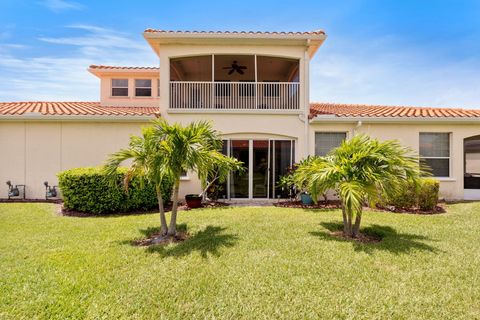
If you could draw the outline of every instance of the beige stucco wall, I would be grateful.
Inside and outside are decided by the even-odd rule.
[[[128,145],[129,135],[140,133],[141,126],[147,123],[125,122],[48,122],[0,121],[0,198],[7,198],[7,187],[4,181],[11,180],[13,184],[25,184],[27,199],[41,199],[45,197],[44,181],[48,181],[52,186],[58,183],[56,175],[60,171],[76,167],[101,165],[108,154]]]
[[[440,192],[442,197],[450,200],[463,199],[464,195],[463,185],[464,181],[464,165],[463,142],[465,138],[480,134],[480,125],[476,124],[433,124],[426,121],[408,124],[402,123],[369,123],[364,122],[359,126],[355,123],[311,123],[309,132],[311,143],[309,147],[310,154],[314,154],[315,143],[314,136],[316,131],[332,131],[347,132],[347,137],[352,136],[355,132],[368,134],[371,136],[382,140],[393,139],[399,140],[403,145],[411,147],[417,152],[419,151],[419,132],[439,132],[450,133],[450,177],[446,178],[440,178]]]

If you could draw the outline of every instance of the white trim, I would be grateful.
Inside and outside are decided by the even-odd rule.
[[[168,108],[165,112],[173,114],[178,113],[201,114],[207,113],[212,114],[283,114],[298,115],[304,113],[300,110],[295,110],[273,109],[269,109],[271,110],[265,109],[192,109]]]
[[[457,180],[456,178],[448,177],[432,177],[432,178],[437,180],[441,182],[456,182]]]

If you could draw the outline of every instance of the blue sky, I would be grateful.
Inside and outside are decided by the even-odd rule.
[[[328,102],[480,108],[480,1],[405,0],[388,1],[347,0],[343,1],[186,1],[157,1],[0,0],[0,101],[52,100],[57,101],[97,101],[99,93],[98,80],[86,71],[89,64],[140,65],[158,65],[158,59],[140,34],[147,28],[182,30],[235,30],[298,31],[324,29],[329,36],[318,52],[311,65],[311,100]]]

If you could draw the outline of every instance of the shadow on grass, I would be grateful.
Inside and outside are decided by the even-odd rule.
[[[171,246],[155,245],[148,247],[146,251],[150,253],[157,253],[164,257],[180,257],[188,255],[193,252],[199,252],[203,258],[207,258],[209,254],[216,256],[220,256],[220,249],[223,248],[233,247],[238,239],[237,235],[225,233],[226,228],[217,226],[212,226],[210,225],[188,238],[184,241]],[[148,237],[159,231],[158,228],[150,228],[140,231]],[[178,232],[186,231],[186,225],[184,224],[178,226]]]
[[[388,251],[397,254],[409,253],[412,250],[419,250],[437,253],[440,250],[423,242],[424,240],[431,241],[436,241],[424,236],[406,233],[400,233],[390,226],[384,226],[375,224],[361,229],[361,233],[381,239],[381,241],[376,243],[361,243],[356,241],[334,236],[328,233],[343,230],[343,223],[327,222],[319,224],[330,232],[318,231],[310,232],[311,235],[326,240],[342,242],[351,242],[355,251],[362,251],[370,254],[376,251]]]

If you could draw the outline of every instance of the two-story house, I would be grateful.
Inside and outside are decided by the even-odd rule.
[[[232,174],[226,186],[225,197],[235,199],[274,199],[280,195],[277,185],[279,179],[293,163],[311,154],[323,155],[353,134],[363,132],[382,139],[397,139],[416,150],[433,169],[433,173],[441,180],[441,194],[448,199],[465,199],[480,198],[480,110],[348,105],[309,102],[309,73],[310,61],[326,38],[324,31],[303,32],[182,32],[147,29],[143,35],[159,59],[159,67],[121,67],[91,65],[89,71],[100,79],[100,102],[40,102],[0,103],[0,179],[26,185],[27,198],[42,198],[44,194],[43,180],[56,184],[56,173],[72,167],[101,165],[108,154],[127,144],[129,135],[139,133],[141,127],[154,117],[162,117],[171,122],[187,123],[197,120],[210,120],[216,130],[221,131],[224,141],[223,152],[243,161],[248,170],[242,174]],[[195,173],[188,172],[182,179],[181,194],[200,192],[200,184]],[[0,197],[5,197],[7,189],[0,189]]]

